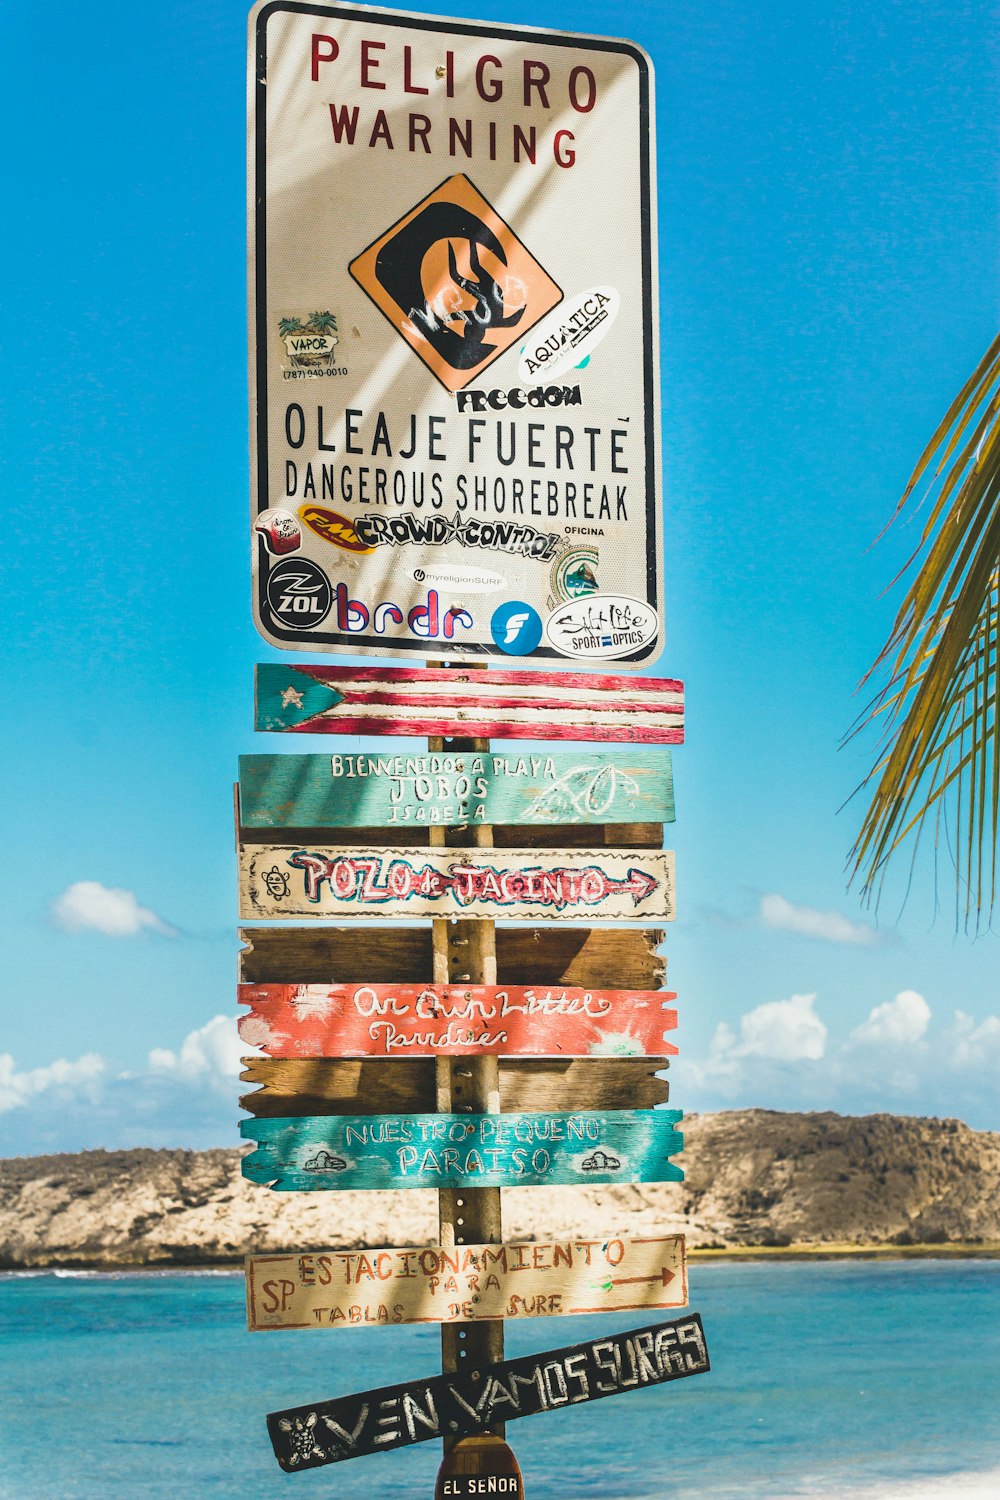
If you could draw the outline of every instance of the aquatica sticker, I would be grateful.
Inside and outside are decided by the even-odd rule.
[[[572,298],[549,317],[530,335],[519,363],[518,374],[523,381],[532,383],[542,380],[554,380],[589,359],[609,331],[619,310],[620,300],[617,290],[611,287],[596,287]]]
[[[600,596],[635,601],[631,649],[621,651],[627,628],[616,624],[614,650],[619,666],[641,670],[658,647],[662,592],[656,264],[650,67],[641,50],[624,41],[277,0],[256,6],[250,22],[252,141],[249,192],[252,220],[251,401],[255,619],[266,640],[282,648],[421,659],[596,663],[608,647],[566,647],[566,641],[600,641],[608,633],[549,625],[553,611]],[[278,569],[294,556],[299,582]]]

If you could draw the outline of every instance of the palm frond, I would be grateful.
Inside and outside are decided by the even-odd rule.
[[[919,543],[898,578],[915,569],[888,638],[861,686],[885,678],[851,731],[852,736],[878,722],[883,726],[874,767],[857,791],[870,790],[870,800],[850,855],[850,883],[860,880],[863,899],[878,902],[889,864],[902,844],[910,841],[911,867],[923,832],[932,826],[935,853],[944,853],[954,867],[957,924],[976,929],[991,916],[997,897],[998,825],[1000,814],[1000,342],[998,335],[953,403],[922,454],[895,510],[897,518],[923,481],[926,512]]]

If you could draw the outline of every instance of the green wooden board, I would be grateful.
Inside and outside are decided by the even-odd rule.
[[[684,1180],[682,1171],[668,1159],[683,1148],[682,1137],[675,1128],[682,1118],[680,1110],[655,1109],[478,1115],[420,1114],[248,1119],[240,1123],[241,1136],[259,1144],[241,1163],[244,1178],[282,1190],[503,1187],[554,1184],[590,1185]]]
[[[372,827],[483,824],[608,824],[675,821],[671,750],[541,754],[488,752],[277,755],[240,756],[240,801],[242,825],[249,828],[323,827]]]

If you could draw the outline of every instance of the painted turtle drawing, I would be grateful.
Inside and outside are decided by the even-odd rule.
[[[289,1467],[308,1460],[314,1456],[320,1459],[325,1459],[326,1455],[324,1450],[318,1446],[313,1430],[317,1421],[317,1413],[311,1412],[306,1418],[296,1417],[291,1419],[281,1418],[278,1424],[280,1430],[288,1435],[288,1444],[290,1451],[288,1459]]]
[[[279,870],[276,865],[269,870],[263,872],[261,877],[271,897],[276,900],[282,900],[290,894],[288,874]]]

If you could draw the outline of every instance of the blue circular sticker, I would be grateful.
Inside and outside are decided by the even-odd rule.
[[[535,609],[524,601],[514,600],[503,604],[494,611],[491,621],[491,632],[493,640],[497,647],[506,654],[525,656],[530,655],[538,646],[542,638],[543,628],[541,617]]]

